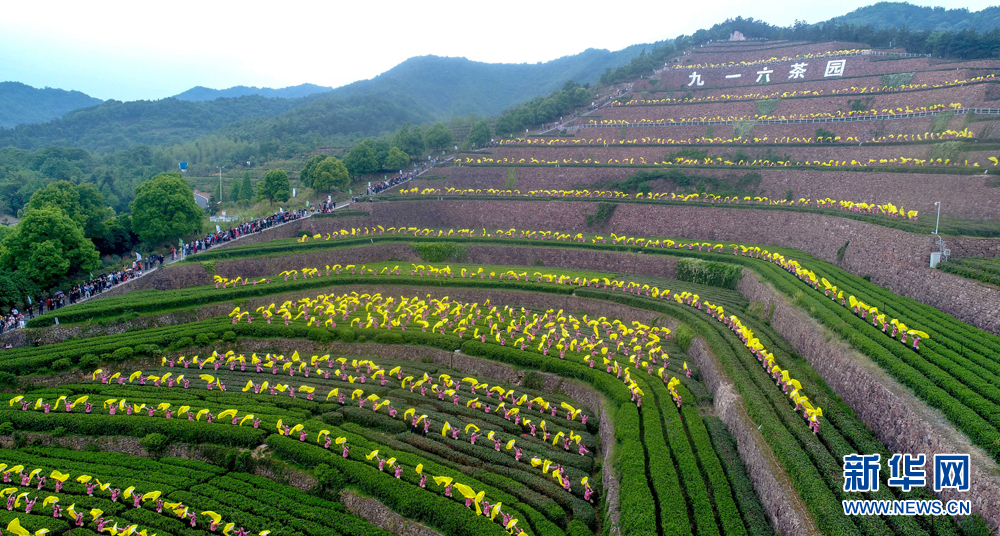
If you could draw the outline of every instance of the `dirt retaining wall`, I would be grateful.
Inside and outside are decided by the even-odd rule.
[[[865,356],[852,349],[838,336],[825,329],[800,308],[791,304],[768,284],[761,282],[753,272],[745,270],[738,289],[751,302],[762,302],[766,308],[774,307],[770,325],[820,374],[826,384],[852,408],[869,429],[893,452],[918,454],[925,453],[930,461],[935,453],[970,453],[972,458],[971,479],[972,487],[969,493],[947,490],[937,494],[942,501],[966,499],[971,500],[973,512],[979,513],[993,528],[1000,523],[1000,467],[984,452],[975,446],[938,411],[930,407]],[[927,463],[927,481],[933,481],[933,463]]]
[[[800,534],[817,535],[821,533],[792,485],[790,478],[775,457],[770,447],[756,428],[743,403],[742,399],[703,339],[699,337],[693,341],[688,353],[698,367],[700,375],[713,395],[713,403],[716,413],[737,441],[737,449],[772,524],[782,534]]]

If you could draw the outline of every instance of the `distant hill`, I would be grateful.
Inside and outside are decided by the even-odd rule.
[[[297,98],[273,98],[257,95],[210,99],[218,90],[194,88],[175,98],[129,102],[109,101],[98,106],[75,111],[56,121],[0,130],[0,147],[13,146],[27,149],[69,144],[100,151],[120,149],[142,144],[166,145],[184,142],[217,131],[230,137],[260,141],[279,140],[305,140],[317,136],[370,136],[393,130],[406,122],[418,123],[448,119],[455,115],[492,116],[512,106],[560,88],[569,78],[584,83],[596,81],[605,70],[625,64],[647,45],[637,45],[615,52],[593,49],[547,62],[532,64],[489,64],[466,59],[429,56],[411,58],[371,80],[360,81],[333,90]],[[310,90],[321,86],[304,85],[269,91]],[[220,93],[257,89],[236,87]]]
[[[57,118],[72,110],[100,104],[102,101],[78,91],[69,91],[47,87],[40,89],[17,82],[0,82],[0,127],[9,128],[22,124],[39,123]]]
[[[451,57],[425,56],[411,58],[373,79],[356,82],[325,93],[308,96],[303,105],[266,120],[240,122],[224,129],[223,133],[234,137],[257,139],[304,140],[315,134],[323,136],[344,135],[367,136],[395,129],[405,122],[417,123],[473,114],[485,117],[494,116],[510,107],[561,88],[568,79],[587,84],[596,81],[606,69],[620,67],[649,45],[636,45],[616,52],[593,49],[547,62],[531,64],[492,64]]]
[[[46,123],[23,125],[10,129],[0,129],[0,147],[12,146],[24,149],[35,149],[50,146],[72,145],[94,151],[104,151],[128,148],[137,145],[170,145],[180,143],[214,132],[227,125],[240,120],[274,116],[301,104],[301,99],[274,99],[254,95],[229,99],[225,98],[206,102],[193,102],[171,98],[154,101],[140,101],[124,102],[109,100],[98,105],[69,112],[61,118]]]
[[[317,93],[327,92],[333,89],[332,87],[322,86],[307,83],[299,85],[276,89],[241,86],[236,86],[220,90],[197,86],[173,97],[180,100],[200,102],[214,100],[218,98],[232,98],[253,95],[271,98],[301,98]]]
[[[571,79],[583,84],[596,82],[608,67],[615,68],[626,63],[644,48],[653,45],[634,45],[619,51],[588,49],[576,55],[562,57],[548,62],[531,64],[497,64],[472,61],[465,58],[443,57],[430,55],[410,58],[372,79],[356,82],[336,89],[323,97],[332,99],[346,95],[368,94],[403,89],[406,94],[425,106],[439,118],[471,114],[492,116],[514,105],[561,88],[566,81]]]
[[[947,9],[940,7],[927,7],[917,6],[904,2],[880,2],[872,5],[860,8],[845,15],[828,20],[824,24],[849,24],[857,26],[870,26],[877,30],[892,28],[907,28],[911,30],[921,31],[925,30],[958,32],[967,29],[973,29],[984,33],[1000,27],[1000,6],[989,7],[977,12],[970,12],[967,8]]]

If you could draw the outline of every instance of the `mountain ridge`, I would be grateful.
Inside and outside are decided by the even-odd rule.
[[[860,8],[841,16],[832,18],[819,24],[850,24],[856,26],[870,26],[877,30],[904,27],[914,31],[946,31],[957,32],[968,29],[986,33],[1000,27],[1000,6],[991,6],[976,12],[971,12],[967,8],[947,9],[940,7],[917,6],[906,2],[888,2],[884,1]]]
[[[299,98],[308,96],[313,94],[331,91],[333,87],[324,86],[308,83],[304,83],[299,85],[275,88],[239,85],[223,89],[215,89],[202,86],[196,86],[171,97],[181,100],[200,102],[210,101],[219,98],[232,98],[244,96],[257,95],[268,98]]]
[[[73,110],[95,105],[104,101],[74,90],[66,90],[48,87],[38,88],[15,81],[0,82],[0,127],[9,128],[22,124],[38,123],[58,118]]]

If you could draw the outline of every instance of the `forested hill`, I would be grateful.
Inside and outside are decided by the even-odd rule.
[[[654,45],[635,45],[616,52],[594,49],[542,63],[528,64],[495,64],[472,61],[465,58],[442,57],[430,55],[411,58],[373,79],[358,82],[336,89],[324,97],[332,99],[347,95],[368,94],[389,91],[402,91],[426,108],[437,117],[443,119],[456,115],[468,115],[493,116],[514,105],[558,89],[569,79],[582,84],[596,82],[607,68],[615,68],[625,64],[644,49]]]
[[[967,9],[946,9],[942,7],[929,7],[917,6],[904,2],[880,2],[873,5],[860,8],[845,15],[828,20],[823,24],[848,24],[856,26],[869,26],[876,30],[892,28],[907,28],[914,32],[926,30],[946,32],[957,32],[967,29],[971,29],[981,32],[987,32],[1000,27],[1000,6],[989,7],[977,12],[971,12]]]
[[[30,149],[52,146],[72,145],[95,151],[116,150],[138,145],[170,145],[180,143],[215,131],[236,121],[248,118],[274,116],[302,103],[300,99],[271,99],[258,96],[247,96],[230,99],[219,99],[207,102],[192,102],[171,98],[154,101],[123,102],[110,100],[99,105],[70,112],[60,119],[44,123],[18,126],[12,129],[0,129],[0,147],[14,147]]]
[[[314,136],[368,136],[394,130],[404,123],[448,119],[455,115],[493,116],[514,105],[559,89],[570,78],[582,83],[596,81],[605,70],[623,65],[648,45],[637,45],[615,52],[592,49],[544,63],[528,64],[488,64],[465,59],[428,56],[412,58],[377,77],[325,92],[298,98],[270,98],[254,95],[195,102],[208,93],[192,90],[186,92],[188,100],[170,98],[157,101],[106,102],[98,106],[74,111],[58,120],[0,131],[0,147],[10,146],[27,149],[68,144],[98,151],[117,150],[139,145],[168,145],[184,142],[221,129],[227,135],[260,141],[271,140],[307,139]]]
[[[303,141],[316,134],[325,137],[341,135],[368,136],[395,129],[406,122],[417,123],[473,114],[486,117],[494,116],[515,105],[559,89],[569,80],[585,83],[596,81],[607,69],[623,65],[649,45],[637,45],[615,52],[594,49],[548,62],[532,64],[489,64],[461,58],[426,56],[411,58],[377,77],[338,88],[328,93],[313,95],[302,105],[270,119],[244,121],[227,127],[222,133],[232,137],[262,141],[271,139]]]
[[[225,89],[212,89],[201,86],[197,86],[174,96],[175,99],[200,102],[214,100],[220,98],[232,98],[253,95],[271,98],[283,98],[288,99],[305,97],[313,94],[331,91],[333,87],[315,85],[315,84],[306,83],[300,85],[274,89],[270,88],[260,88],[253,86],[236,86]]]
[[[69,111],[102,103],[102,101],[78,91],[69,91],[52,88],[36,88],[17,82],[0,82],[0,127],[9,128],[22,124],[36,123],[51,120],[62,116]]]

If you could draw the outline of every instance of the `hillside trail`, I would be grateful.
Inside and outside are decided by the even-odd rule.
[[[593,109],[589,109],[581,113],[572,115],[549,128],[536,131],[533,135],[543,135],[547,133],[567,128],[572,121],[583,118],[601,110],[603,108],[610,105],[614,99],[627,95],[631,92],[631,84],[623,84],[615,94],[607,96],[604,101]]]

